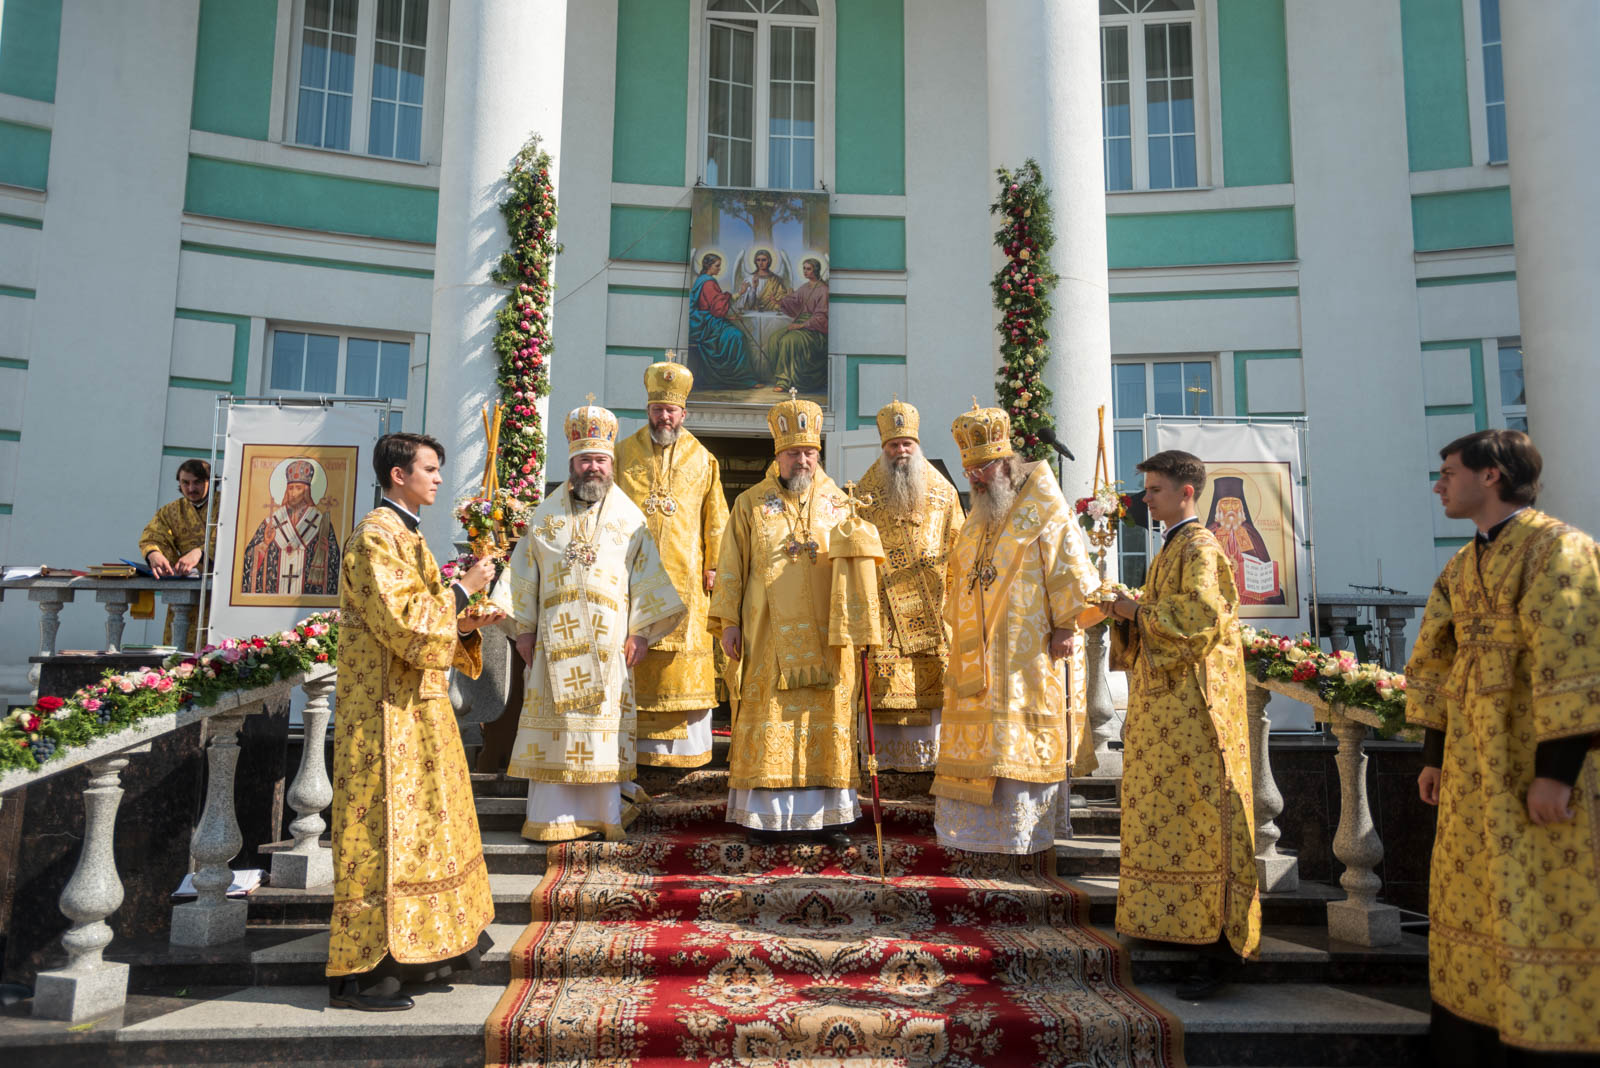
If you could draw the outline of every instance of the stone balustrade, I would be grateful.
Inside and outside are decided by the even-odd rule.
[[[337,672],[326,665],[265,687],[229,693],[208,708],[187,704],[174,713],[148,719],[60,756],[36,771],[16,770],[0,776],[0,804],[6,793],[86,764],[91,772],[85,796],[85,840],[76,868],[62,895],[60,909],[73,923],[62,939],[69,959],[64,967],[38,974],[33,1014],[46,1018],[80,1021],[119,1009],[126,1001],[128,966],[103,960],[102,954],[112,935],[106,920],[122,903],[123,887],[112,853],[117,812],[123,792],[118,779],[130,760],[149,750],[152,739],[199,721],[206,724],[208,771],[204,807],[190,842],[197,899],[173,907],[170,940],[176,946],[216,946],[245,937],[247,902],[225,896],[232,879],[229,863],[243,845],[234,796],[234,773],[239,754],[238,737],[246,718],[286,699],[294,686],[304,687],[308,700],[305,716],[307,742],[288,798],[298,817],[291,825],[294,847],[273,857],[272,885],[303,888],[332,882],[331,853],[318,841],[325,826],[321,813],[333,800],[322,744]]]
[[[1320,630],[1335,652],[1350,646],[1352,630],[1365,618],[1370,619],[1373,630],[1373,655],[1386,669],[1402,672],[1408,656],[1407,623],[1426,602],[1426,597],[1372,592],[1355,592],[1347,594],[1325,594],[1318,591],[1317,613]]]

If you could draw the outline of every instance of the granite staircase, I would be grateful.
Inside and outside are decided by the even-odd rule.
[[[546,848],[519,838],[525,782],[481,773],[472,777],[497,915],[482,968],[419,991],[414,1010],[373,1015],[327,1008],[324,977],[332,887],[302,890],[263,887],[249,897],[249,935],[241,943],[210,949],[184,949],[160,940],[113,943],[106,956],[131,965],[129,1002],[122,1015],[75,1026],[29,1018],[24,1004],[0,1010],[0,1060],[13,1065],[239,1065],[283,1061],[332,1065],[471,1065],[483,1063],[483,1025],[509,978],[509,950],[531,918],[529,899],[544,870]],[[1173,991],[1191,956],[1173,947],[1128,940],[1135,980],[1182,1021],[1189,1065],[1364,1066],[1423,1064],[1427,1015],[1425,934],[1408,932],[1398,945],[1375,949],[1329,941],[1325,904],[1344,895],[1337,887],[1304,882],[1297,892],[1263,896],[1264,930],[1260,960],[1240,969],[1235,981],[1214,1000],[1184,1004]],[[1057,872],[1088,898],[1091,923],[1112,929],[1116,905],[1120,779],[1102,777],[1074,783],[1073,837],[1056,845]],[[725,739],[719,738],[716,761],[693,772],[697,792],[715,791],[726,774]],[[645,768],[640,784],[651,794],[671,791],[683,772]],[[899,776],[893,795],[926,792],[926,776]],[[870,818],[864,818],[854,832],[871,838]]]

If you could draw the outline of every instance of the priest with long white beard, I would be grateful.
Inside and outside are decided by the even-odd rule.
[[[529,666],[519,727],[507,775],[530,780],[522,837],[546,843],[588,838],[619,840],[637,813],[635,778],[636,711],[632,673],[650,644],[672,632],[686,610],[661,562],[641,511],[613,482],[613,456],[619,422],[613,413],[592,403],[573,410],[564,425],[569,445],[569,481],[539,506],[511,558],[508,587],[518,651]]]
[[[950,645],[950,628],[943,618],[946,564],[965,517],[955,487],[923,457],[919,439],[920,416],[916,408],[896,398],[876,415],[883,453],[862,478],[859,493],[870,502],[861,509],[862,516],[877,527],[888,564],[880,570],[880,613],[885,642],[871,650],[869,678],[879,768],[905,772],[932,771],[938,753],[938,725]]]

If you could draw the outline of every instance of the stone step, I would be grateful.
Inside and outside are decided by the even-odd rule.
[[[1120,777],[1091,778],[1073,779],[1072,792],[1086,800],[1090,807],[1115,806],[1120,798]],[[479,797],[512,797],[525,798],[527,794],[527,780],[504,775],[473,772],[471,778],[474,793]],[[886,773],[880,777],[880,785],[886,796],[899,796],[894,786],[911,787],[925,795],[932,779],[932,774]],[[652,795],[669,791],[671,787],[684,773],[675,769],[639,768],[639,784]],[[691,770],[703,776],[716,773],[726,776],[726,763],[714,763],[703,768]],[[870,787],[865,784],[864,795],[869,796]]]
[[[331,884],[307,889],[262,887],[249,896],[249,922],[252,928],[286,926],[328,926],[331,913],[333,890]],[[530,897],[542,874],[490,873],[490,884],[497,923],[525,924],[531,921]]]
[[[483,1025],[503,991],[492,983],[424,987],[410,1012],[373,1014],[327,1008],[326,986],[321,981],[293,986],[234,985],[228,988],[189,988],[182,997],[133,994],[122,1017],[75,1031],[64,1023],[27,1018],[25,1003],[0,1015],[0,1059],[32,1068],[78,1068],[83,1065],[258,1064],[280,1061],[333,1066],[475,1066],[484,1063]],[[1170,983],[1155,983],[1143,991],[1179,1018],[1184,1032],[1186,1061],[1193,1066],[1304,1066],[1405,1065],[1425,1062],[1427,1021],[1425,986],[1368,988],[1321,984],[1234,984],[1208,1002],[1179,1002]]]

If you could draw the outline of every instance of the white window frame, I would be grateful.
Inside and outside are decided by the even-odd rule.
[[[399,423],[409,426],[412,422],[407,413],[412,409],[412,398],[417,397],[416,410],[422,407],[419,390],[425,389],[425,382],[417,373],[420,363],[425,371],[426,357],[425,340],[414,333],[329,326],[321,324],[274,320],[267,323],[265,334],[265,353],[261,370],[262,395],[278,397],[352,396],[346,390],[349,343],[351,339],[404,344],[408,346],[406,374],[406,398],[372,398],[378,400],[388,400],[399,418]],[[336,368],[336,390],[329,394],[313,391],[276,388],[272,386],[276,335],[280,332],[337,337],[338,341],[338,356]],[[419,358],[419,341],[424,344]]]
[[[1109,26],[1122,26],[1128,29],[1130,133],[1132,144],[1133,185],[1129,190],[1104,190],[1109,197],[1134,193],[1178,193],[1211,188],[1222,183],[1221,137],[1212,137],[1212,131],[1220,128],[1220,92],[1215,80],[1220,60],[1213,0],[1196,0],[1193,12],[1104,15],[1099,18],[1103,70],[1103,30]],[[1190,23],[1194,92],[1196,185],[1152,189],[1149,183],[1148,103],[1143,29],[1148,24]],[[1102,136],[1102,179],[1104,183],[1104,140]]]
[[[277,54],[283,60],[275,64],[272,114],[269,127],[273,139],[289,148],[412,166],[435,166],[441,157],[446,43],[450,0],[429,0],[420,159],[414,160],[369,154],[366,150],[370,120],[377,11],[377,0],[359,0],[356,40],[354,94],[352,105],[350,149],[341,149],[301,144],[295,140],[305,0],[279,0]]]
[[[835,0],[815,0],[819,14],[814,20],[808,17],[709,12],[707,0],[693,0],[690,30],[689,140],[684,184],[692,186],[705,180],[709,110],[707,99],[710,59],[710,34],[712,21],[745,22],[758,25],[755,53],[753,112],[752,188],[768,189],[768,131],[770,111],[770,27],[776,25],[800,26],[815,28],[815,71],[813,184],[797,193],[832,188],[834,181],[833,128],[834,110]]]
[[[1461,0],[1462,5],[1471,151],[1474,164],[1479,166],[1504,167],[1508,165],[1508,160],[1490,160],[1487,115],[1486,77],[1483,49],[1483,27],[1481,11],[1481,0]],[[1502,72],[1504,59],[1502,40]],[[1504,15],[1502,10],[1502,27]]]
[[[1490,418],[1495,427],[1506,428],[1512,418],[1519,418],[1526,426],[1528,414],[1525,401],[1526,395],[1527,354],[1520,337],[1503,337],[1496,339],[1486,339],[1484,346],[1485,355],[1493,353],[1492,364],[1486,357],[1484,371],[1486,385],[1492,384],[1493,393],[1487,398],[1490,402]],[[1523,358],[1524,404],[1508,403],[1500,386],[1500,352],[1507,349],[1521,350]]]

